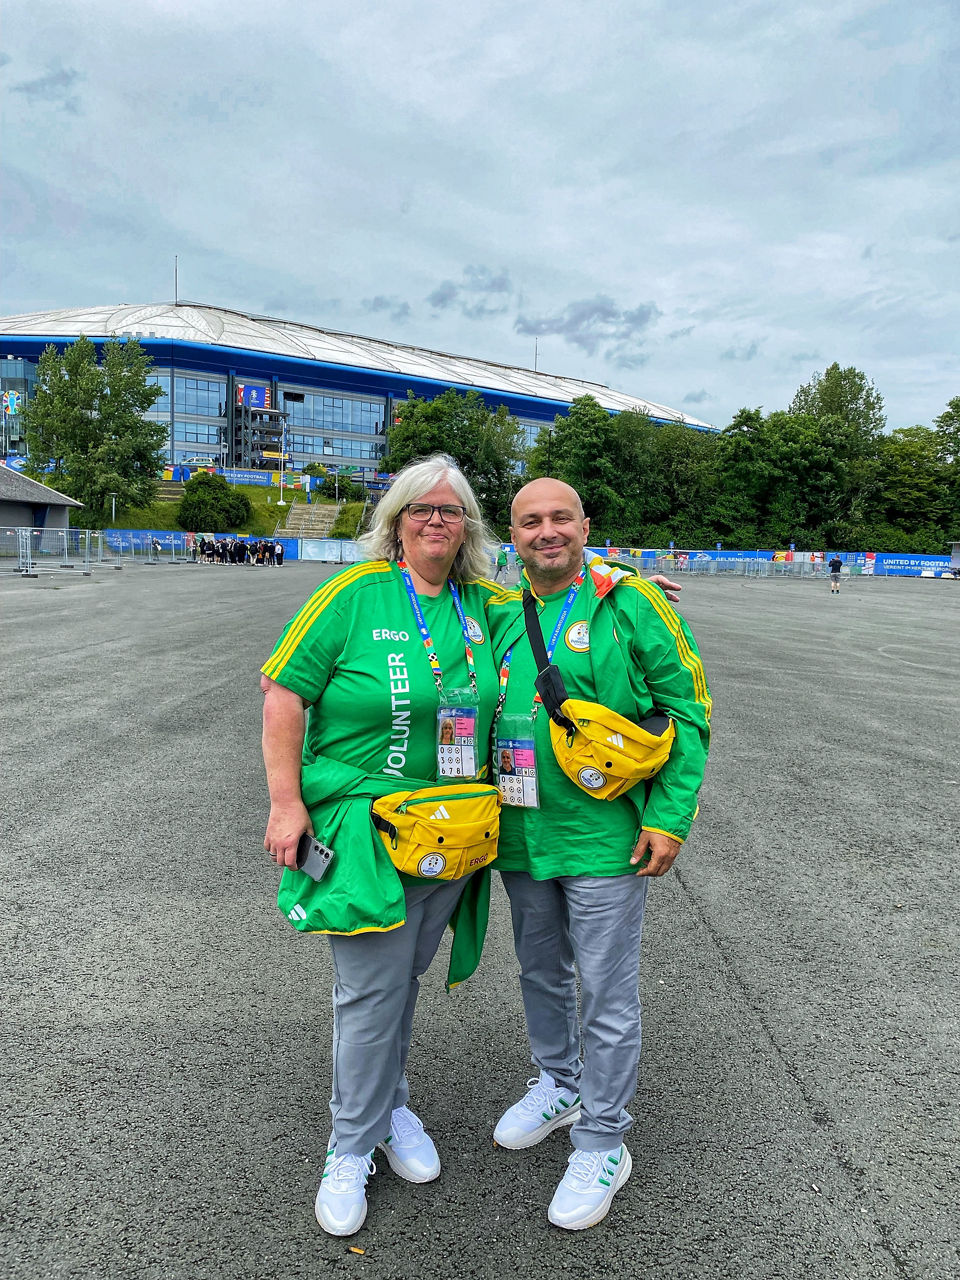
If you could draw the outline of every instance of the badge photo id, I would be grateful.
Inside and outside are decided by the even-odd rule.
[[[497,784],[503,794],[503,803],[516,807],[539,808],[534,738],[506,738],[498,735],[495,748],[496,756]]]
[[[477,747],[478,707],[452,704],[442,706],[438,709],[437,728],[437,757],[438,777],[474,777],[477,772],[478,751]]]

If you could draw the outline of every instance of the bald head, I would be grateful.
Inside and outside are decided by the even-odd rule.
[[[511,533],[518,555],[522,559],[532,586],[540,595],[561,589],[574,581],[582,564],[582,555],[589,530],[589,521],[585,519],[579,495],[570,485],[552,478],[541,478],[524,485],[514,499],[511,511]]]
[[[551,502],[555,501],[560,505],[569,506],[582,521],[584,517],[582,503],[576,490],[564,482],[550,477],[542,477],[528,483],[519,490],[513,501],[511,508],[511,524],[515,523],[518,510],[522,510],[529,503]]]

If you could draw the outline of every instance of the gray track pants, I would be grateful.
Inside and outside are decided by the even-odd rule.
[[[573,1146],[584,1150],[607,1150],[616,1147],[633,1123],[626,1107],[636,1093],[641,1041],[641,1018],[638,988],[639,955],[648,878],[629,875],[610,877],[565,877],[538,882],[525,873],[504,871],[501,876],[510,900],[516,950],[521,967],[521,987],[533,1063],[561,1085],[582,1095],[581,1115],[570,1131]],[[580,975],[581,1015],[578,1020],[576,970]],[[582,1029],[583,1059],[579,1056]]]
[[[466,878],[454,881],[425,880],[406,888],[406,923],[388,932],[329,937],[335,973],[333,996],[334,1022],[333,1048],[332,1137],[340,1154],[367,1154],[389,1134],[391,1111],[408,1103],[409,1091],[405,1071],[420,976],[426,971],[439,946],[444,929],[466,883]]]

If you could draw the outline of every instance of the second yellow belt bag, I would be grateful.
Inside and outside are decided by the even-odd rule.
[[[502,798],[498,789],[487,784],[467,783],[457,789],[441,786],[393,793],[372,802],[371,810],[372,820],[397,870],[420,878],[457,879],[490,864],[496,856]]]

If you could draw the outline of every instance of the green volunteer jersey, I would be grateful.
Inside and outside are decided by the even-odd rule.
[[[693,819],[709,741],[710,697],[692,634],[659,591],[629,572],[611,568],[593,560],[555,645],[553,660],[561,670],[570,697],[598,702],[636,722],[658,709],[673,716],[677,735],[670,759],[657,777],[612,800],[591,799],[561,771],[552,752],[547,711],[540,705],[533,726],[540,808],[502,807],[497,869],[526,872],[538,880],[567,876],[611,876],[631,873],[630,857],[642,827],[685,839]],[[524,626],[520,590],[489,598],[487,615],[497,663],[513,645],[503,716],[531,715],[536,667]],[[568,593],[566,589],[543,597],[540,622],[545,644],[550,639]]]
[[[439,697],[423,641],[397,564],[377,560],[350,566],[327,579],[291,620],[262,671],[273,680],[299,694],[310,707],[303,753],[303,765],[311,765],[319,755],[329,757],[367,773],[397,776],[400,791],[406,778],[430,781],[437,779],[437,715]],[[484,601],[497,588],[486,582],[467,582],[460,590],[477,676],[479,699],[479,739],[484,767],[497,691],[497,677],[485,624]],[[440,663],[445,698],[455,690],[469,690],[468,668],[462,631],[450,591],[446,586],[439,596],[417,596]]]

